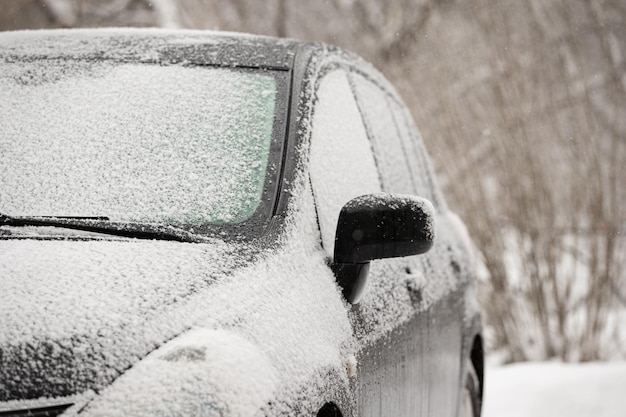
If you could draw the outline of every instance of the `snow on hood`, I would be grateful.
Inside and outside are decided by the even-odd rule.
[[[84,241],[0,240],[0,292],[2,299],[0,306],[0,374],[0,400],[66,395],[106,385],[132,364],[162,343],[184,330],[181,323],[155,321],[163,314],[176,308],[192,294],[202,292],[224,278],[236,265],[245,263],[241,256],[235,256],[233,248],[218,242],[210,245],[157,241]]]
[[[302,193],[308,201],[299,201],[297,207],[304,212],[288,217],[286,229],[277,248],[262,253],[255,262],[237,270],[231,278],[223,280],[209,290],[210,296],[199,293],[191,297],[184,307],[160,318],[165,322],[185,322],[194,327],[162,346],[121,376],[89,403],[80,415],[108,417],[114,415],[152,416],[157,415],[250,416],[260,409],[270,414],[293,415],[293,405],[309,407],[312,414],[322,405],[324,398],[318,389],[328,382],[327,370],[334,369],[345,386],[349,383],[345,367],[355,348],[353,336],[345,305],[332,273],[325,263],[325,255],[319,243],[310,189]],[[307,390],[306,404],[302,403],[302,392]]]
[[[302,212],[288,216],[286,229],[275,248],[262,251],[223,243],[207,244],[149,241],[74,241],[0,240],[0,293],[9,295],[0,306],[0,316],[9,320],[0,322],[0,377],[3,400],[20,397],[21,390],[47,388],[47,393],[33,391],[34,395],[59,396],[92,389],[97,393],[85,396],[70,412],[90,416],[135,415],[180,415],[188,406],[194,415],[249,416],[257,409],[269,407],[287,414],[306,388],[309,408],[319,407],[324,394],[318,389],[328,382],[327,372],[333,369],[343,387],[350,383],[344,366],[356,349],[346,308],[319,243],[310,189],[302,193],[307,199],[296,204]]]

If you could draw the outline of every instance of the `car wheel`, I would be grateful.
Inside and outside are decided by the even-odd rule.
[[[480,417],[481,411],[481,396],[479,390],[479,380],[476,372],[472,364],[469,364],[465,385],[462,395],[459,414],[459,417]]]

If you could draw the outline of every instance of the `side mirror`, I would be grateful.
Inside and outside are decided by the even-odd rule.
[[[435,236],[435,217],[433,205],[426,199],[417,196],[386,194],[381,193],[360,196],[348,201],[340,211],[336,233],[334,256],[332,268],[347,300],[352,303],[357,303],[364,288],[370,261],[376,259],[408,256],[426,253],[432,246]]]

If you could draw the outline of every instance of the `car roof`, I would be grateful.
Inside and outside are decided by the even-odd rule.
[[[305,42],[291,39],[232,32],[151,28],[93,28],[89,29],[55,29],[0,32],[0,62],[16,62],[43,59],[110,60],[124,62],[140,62],[166,65],[171,64],[210,65],[227,67],[258,68],[284,70],[294,70],[308,78],[318,75],[314,68],[324,67],[324,63],[341,61],[357,67],[379,85],[397,97],[395,90],[388,82],[371,64],[357,55],[335,46],[319,42]],[[296,59],[297,54],[303,59]]]
[[[142,62],[169,64],[183,63],[237,67],[248,67],[274,69],[288,69],[292,67],[295,53],[302,48],[315,48],[315,44],[286,39],[229,32],[186,30],[142,29],[127,28],[111,28],[107,29],[60,29],[6,32],[0,33],[0,61],[21,61],[37,59],[53,59],[108,60]]]

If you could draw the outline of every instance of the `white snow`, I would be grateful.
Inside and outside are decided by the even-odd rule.
[[[14,57],[43,56],[50,58],[69,57],[80,57],[95,56],[99,58],[121,60],[132,58],[144,61],[158,60],[159,54],[163,47],[184,41],[188,44],[196,42],[200,44],[219,44],[224,41],[211,35],[221,35],[236,37],[240,44],[252,43],[264,36],[241,33],[221,31],[217,32],[201,30],[188,30],[149,28],[106,28],[104,29],[73,29],[31,30],[2,32],[0,39],[0,54],[6,54]],[[59,41],[63,43],[63,48],[59,50]]]
[[[215,284],[219,275],[224,278],[224,273],[238,261],[231,248],[217,241],[210,245],[201,245],[162,241],[121,240],[115,237],[115,241],[0,240],[0,293],[4,294],[0,307],[0,345],[7,345],[47,338],[51,340],[68,340],[74,334],[91,335],[95,338],[104,331],[103,322],[110,330],[128,328],[139,321],[147,321],[149,316],[175,307],[192,293],[201,291]],[[123,341],[118,341],[118,347],[123,347]],[[239,253],[246,252],[239,246]],[[130,346],[124,346],[130,354]]]
[[[553,362],[549,363],[525,363],[487,368],[483,417],[624,417],[626,413],[626,362],[568,364]]]

